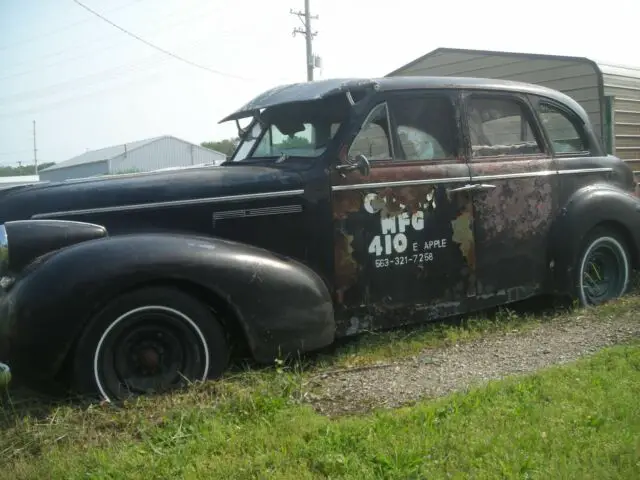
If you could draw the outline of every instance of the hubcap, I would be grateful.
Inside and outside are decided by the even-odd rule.
[[[149,307],[130,312],[116,321],[103,337],[96,358],[96,379],[103,394],[109,400],[122,398],[133,395],[165,392],[183,386],[189,381],[204,379],[208,366],[208,353],[204,338],[193,322],[179,312],[161,307]]]
[[[584,263],[581,282],[583,294],[587,304],[596,305],[620,296],[624,292],[628,275],[626,258],[620,247],[615,242],[603,241],[590,249]]]

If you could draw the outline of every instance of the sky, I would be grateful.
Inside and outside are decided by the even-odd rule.
[[[84,0],[80,1],[124,29],[165,50],[209,69],[198,68],[166,55],[133,38],[69,0],[0,0],[0,165],[33,164],[33,121],[36,125],[38,163],[63,161],[86,151],[162,135],[171,135],[197,144],[236,136],[234,123],[218,124],[220,119],[265,90],[280,84],[306,81],[305,39],[291,35],[294,28],[304,26],[290,11],[304,9],[304,0],[246,0],[239,2],[220,0]],[[370,0],[311,0],[311,12],[320,17],[313,21],[314,53],[322,57],[322,68],[315,71],[315,78],[382,76],[438,47],[463,48],[581,56],[612,63],[640,66],[640,33],[636,27],[640,13],[639,0],[611,0],[591,6],[581,0],[538,0],[529,3],[503,0],[432,2],[413,0],[374,3]]]

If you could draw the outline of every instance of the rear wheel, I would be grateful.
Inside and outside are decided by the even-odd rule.
[[[576,266],[576,296],[582,306],[594,306],[619,297],[626,293],[632,268],[629,254],[623,238],[611,229],[598,228],[589,234],[585,242]]]
[[[108,401],[120,401],[132,396],[168,392],[182,387],[192,382],[220,376],[226,368],[229,358],[228,347],[223,329],[205,304],[177,289],[152,286],[119,296],[94,317],[79,341],[74,360],[74,378],[76,386],[82,393],[94,393]]]

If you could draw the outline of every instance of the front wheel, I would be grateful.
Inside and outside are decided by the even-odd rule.
[[[182,387],[191,382],[221,376],[228,363],[228,348],[223,329],[208,308],[198,300],[177,289],[154,287],[139,290],[119,296],[94,317],[79,341],[74,360],[74,378],[76,388],[85,393],[94,393],[108,401],[120,401],[132,396],[168,392]]]
[[[587,237],[576,266],[576,296],[582,306],[594,306],[619,297],[626,293],[630,278],[632,267],[629,253],[624,240],[617,234],[609,229],[597,228]]]

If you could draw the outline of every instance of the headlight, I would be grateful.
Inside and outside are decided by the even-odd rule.
[[[6,230],[4,224],[0,224],[0,278],[8,273],[9,259],[9,249],[8,238]]]
[[[81,242],[107,237],[107,231],[103,226],[82,222],[59,220],[18,220],[10,221],[0,225],[0,287],[3,279],[18,274],[35,259],[43,255]],[[11,251],[9,252],[9,237],[11,237]]]

